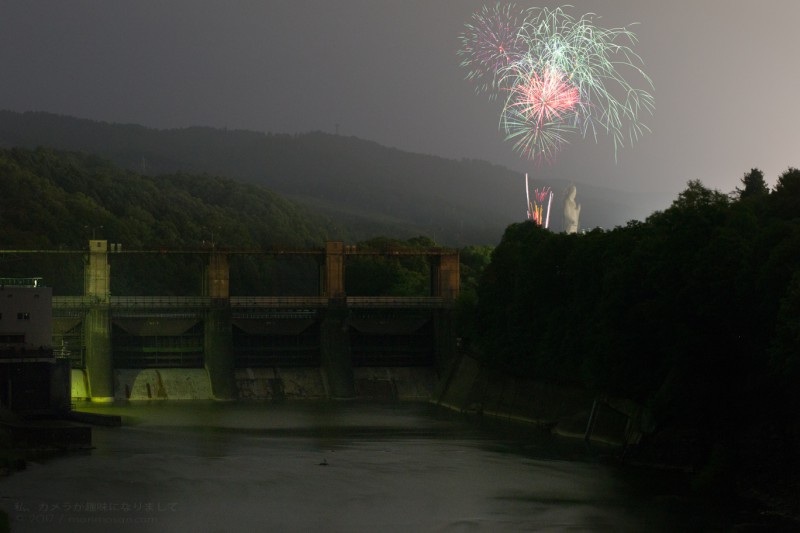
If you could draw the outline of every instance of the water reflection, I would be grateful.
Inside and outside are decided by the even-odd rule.
[[[663,496],[656,482],[668,482],[664,475],[641,479],[604,462],[602,454],[588,451],[580,442],[560,439],[533,430],[471,424],[459,416],[435,411],[426,404],[292,403],[170,403],[165,402],[102,407],[91,410],[123,415],[123,428],[95,428],[93,453],[56,459],[0,480],[0,503],[9,514],[13,531],[201,531],[680,531],[688,526],[686,510]]]

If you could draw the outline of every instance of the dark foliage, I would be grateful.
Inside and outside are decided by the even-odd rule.
[[[260,186],[242,184],[226,178],[180,174],[149,177],[122,170],[97,157],[40,148],[32,151],[20,149],[0,150],[0,246],[4,249],[49,249],[84,250],[90,238],[95,237],[122,244],[124,250],[209,250],[213,247],[261,250],[277,247],[321,247],[335,225],[325,218],[299,207]],[[112,267],[118,275],[112,277],[112,292],[123,294],[193,294],[201,290],[203,266],[196,256],[142,256],[138,258],[125,255],[126,260],[112,256]],[[3,275],[43,275],[58,293],[79,294],[83,291],[80,257],[47,255],[40,258],[5,253],[0,258]],[[233,262],[231,271],[232,287],[247,287],[259,294],[279,293],[282,286],[301,293],[309,289],[297,289],[294,277],[284,273],[304,269],[246,256]],[[309,276],[316,283],[316,273]]]
[[[793,456],[800,444],[796,411],[800,406],[797,384],[800,377],[800,171],[791,168],[781,176],[773,193],[762,189],[763,175],[755,169],[744,179],[745,189],[733,199],[693,180],[668,209],[621,228],[578,235],[553,234],[528,223],[509,226],[479,284],[474,323],[486,365],[548,381],[579,383],[601,396],[630,398],[650,407],[660,427],[680,428],[697,436],[696,446],[710,458],[723,452],[737,468],[755,470],[766,462],[759,447],[771,450],[770,465],[797,465]]]

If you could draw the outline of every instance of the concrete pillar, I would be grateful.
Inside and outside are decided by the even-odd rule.
[[[438,374],[441,376],[445,375],[446,370],[453,364],[457,356],[457,337],[454,308],[446,308],[444,309],[436,309],[433,314],[434,338],[434,354],[435,364]]]
[[[204,293],[214,299],[228,299],[230,295],[230,268],[228,255],[220,252],[211,252],[209,259],[209,263],[207,268],[206,285]]]
[[[88,257],[85,266],[85,295],[91,298],[92,302],[83,322],[83,332],[86,345],[86,370],[91,401],[100,402],[113,401],[114,389],[111,336],[110,297],[110,267],[108,263],[108,248],[106,240],[90,240]]]
[[[230,302],[230,269],[229,258],[227,254],[215,251],[210,254],[206,280],[205,294],[211,297],[211,306],[206,312],[204,324],[204,363],[210,379],[214,398],[220,400],[231,400],[237,397],[232,331],[232,314]]]
[[[335,241],[326,242],[325,265],[325,275],[324,296],[331,298],[340,298],[345,295],[344,272],[344,246],[343,242]]]
[[[431,296],[441,297],[447,300],[454,300],[458,298],[460,287],[460,271],[459,254],[456,252],[451,253],[431,256],[430,263]]]
[[[348,312],[345,298],[335,299],[330,299],[321,324],[321,363],[327,391],[331,398],[355,398],[355,391],[351,349],[347,322]]]
[[[220,400],[231,400],[236,398],[235,370],[232,333],[232,314],[229,300],[217,299],[212,301],[212,305],[206,312],[204,324],[204,362],[211,384],[214,398]]]
[[[460,286],[460,269],[459,256],[457,252],[431,256],[431,296],[440,297],[448,302],[452,302],[458,298]],[[441,375],[448,366],[454,361],[457,353],[455,315],[452,306],[434,311],[434,341],[436,366]]]
[[[89,240],[89,253],[84,274],[85,274],[85,295],[93,297],[97,303],[108,303],[110,298],[110,267],[108,263],[108,245],[106,240]]]
[[[63,413],[70,411],[71,407],[71,367],[69,359],[57,358],[54,363],[50,366],[50,389],[49,393],[50,401],[50,408],[56,412]]]
[[[350,342],[347,322],[348,312],[345,289],[345,248],[342,241],[328,241],[326,245],[324,262],[325,268],[323,280],[323,295],[328,297],[328,306],[324,313],[321,325],[321,364],[328,394],[333,398],[351,398],[355,396],[354,380]]]
[[[109,402],[113,400],[114,394],[110,312],[108,304],[92,306],[84,317],[83,324],[86,354],[85,359],[86,370],[89,388],[89,396],[92,402]]]

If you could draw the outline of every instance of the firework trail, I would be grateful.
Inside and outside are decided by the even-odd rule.
[[[537,188],[534,192],[534,200],[531,204],[530,209],[530,218],[538,225],[547,228],[549,224],[549,210],[551,203],[553,194],[549,187],[544,187],[541,191]]]
[[[525,180],[527,203],[527,215],[528,219],[533,221],[540,226],[549,227],[549,215],[553,197],[550,187],[536,188],[533,195],[533,201],[530,200],[531,196],[529,190],[528,174],[525,174]]]

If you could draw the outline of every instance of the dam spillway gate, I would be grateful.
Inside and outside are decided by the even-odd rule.
[[[159,380],[169,372],[199,371],[208,377],[210,397],[226,400],[242,396],[242,382],[295,369],[319,374],[327,397],[353,397],[358,373],[380,368],[435,368],[455,354],[455,339],[453,309],[459,286],[458,251],[439,248],[362,251],[339,242],[328,242],[323,249],[248,251],[225,250],[175,251],[203,256],[205,263],[202,296],[111,296],[109,254],[171,253],[163,251],[116,251],[103,240],[91,240],[84,261],[84,295],[53,297],[53,347],[70,359],[85,381],[85,397],[99,401],[130,397],[135,385],[128,376],[148,371],[158,372]],[[291,255],[311,256],[319,266],[318,294],[310,296],[232,296],[230,288],[230,258],[240,253],[284,256]],[[345,271],[348,258],[367,255],[397,257],[423,256],[430,266],[430,290],[427,296],[350,296],[345,291]],[[156,386],[147,385],[147,397],[154,397]]]

